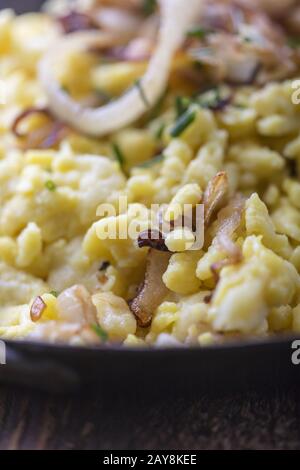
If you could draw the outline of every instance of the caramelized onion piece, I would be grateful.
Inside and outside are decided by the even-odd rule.
[[[19,114],[14,121],[12,127],[12,131],[14,135],[20,138],[25,136],[27,135],[19,131],[19,127],[22,122],[28,117],[35,114],[41,114],[49,118],[51,118],[51,114],[48,108],[47,108],[30,107]]]
[[[228,205],[219,212],[217,222],[218,226],[216,235],[212,244],[217,246],[227,254],[227,258],[211,265],[211,270],[217,283],[219,279],[219,270],[226,266],[240,263],[242,259],[242,253],[241,248],[234,243],[233,238],[234,234],[241,224],[245,205],[245,200],[241,195],[237,195]]]
[[[96,29],[97,27],[95,23],[92,18],[88,15],[84,13],[75,11],[71,11],[71,12],[65,15],[58,18],[58,20],[65,34],[69,34],[78,31],[83,31],[87,30]]]
[[[50,148],[59,143],[66,134],[68,130],[67,126],[63,123],[54,119],[49,109],[47,108],[38,108],[32,107],[20,113],[16,118],[12,126],[12,131],[16,137],[26,139],[24,143],[25,150],[33,148],[38,149],[45,149]],[[40,114],[50,119],[49,122],[41,127],[27,134],[23,133],[19,129],[20,124],[27,118],[35,114]]]
[[[171,253],[161,252],[151,249],[150,249],[147,260],[147,264],[144,283],[141,286],[137,295],[130,303],[130,308],[136,317],[140,327],[148,327],[151,323],[154,312],[164,299],[169,292],[162,279],[163,275],[167,269]]]
[[[243,214],[245,207],[245,199],[242,195],[238,194],[230,201],[228,205],[221,210],[218,215],[217,222],[217,233],[214,239],[213,243],[223,247],[228,252],[229,252],[227,243],[225,241],[225,237],[232,239],[233,235],[240,226],[242,220]]]
[[[203,197],[204,211],[204,221],[205,227],[208,227],[215,213],[225,205],[227,201],[228,191],[229,190],[228,179],[226,172],[219,172],[208,184]]]
[[[156,230],[152,230],[150,229],[143,232],[141,232],[138,238],[138,244],[139,248],[148,247],[152,248],[156,250],[164,252],[168,252],[169,251],[166,245],[165,244],[165,240],[163,235],[160,231]]]
[[[43,313],[47,306],[43,300],[40,296],[39,296],[35,298],[30,309],[30,315],[31,319],[33,322],[37,322],[41,318]]]
[[[283,19],[284,25],[288,32],[288,33],[297,38],[299,38],[300,32],[300,5],[296,5],[295,8],[291,9],[286,12],[286,14]]]
[[[205,304],[209,304],[208,305],[211,303],[213,296],[213,292],[205,296],[203,300]]]
[[[296,73],[296,66],[291,49],[287,46],[288,40],[280,24],[284,21],[287,14],[291,13],[294,18],[296,13],[292,8],[285,8],[284,4],[293,4],[293,0],[283,0],[282,5],[274,0],[268,0],[262,4],[262,0],[246,0],[230,1],[216,0],[212,2],[206,2],[202,18],[202,26],[207,32],[201,40],[191,42],[193,47],[187,50],[190,55],[202,64],[207,65],[217,82],[228,82],[234,84],[250,84],[254,82],[261,84],[267,83],[271,80],[277,80],[289,77]],[[270,16],[269,11],[280,11],[279,15]]]
[[[68,130],[67,126],[63,123],[56,121],[47,128],[45,126],[44,130],[43,128],[45,137],[39,141],[35,143],[34,148],[38,148],[45,149],[51,148],[58,144],[66,135],[68,131]],[[28,145],[32,145],[29,140]],[[34,139],[32,139],[30,140],[34,142]],[[35,138],[33,133],[32,137]]]

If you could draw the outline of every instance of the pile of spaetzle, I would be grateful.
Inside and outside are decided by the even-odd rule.
[[[260,2],[250,10],[246,2],[221,1],[216,2],[192,1],[199,10],[197,20],[186,19],[184,37],[170,56],[170,69],[160,82],[147,81],[148,64],[155,52],[164,2],[125,1],[81,2],[81,8],[62,1],[49,2],[45,12],[17,16],[9,9],[0,13],[0,337],[77,344],[119,343],[128,346],[148,346],[210,345],[234,339],[300,332],[300,108],[297,104],[295,82],[300,66],[296,18],[297,2],[284,2],[287,17],[284,23],[277,2]],[[120,234],[123,226],[134,220],[143,232],[147,227],[146,216],[152,204],[163,205],[170,215],[175,204],[205,204],[204,246],[197,250],[189,250],[192,234],[186,230],[177,230],[155,244],[150,237],[144,244],[128,237],[105,238],[101,236],[115,223]],[[114,216],[101,216],[97,210],[101,204],[110,204],[118,210],[120,197],[127,197],[129,207]],[[101,33],[107,35],[106,44],[75,47],[76,35],[88,38]],[[111,108],[127,110],[121,103],[126,94],[136,108],[134,119],[122,115],[114,120]],[[50,65],[54,78],[47,82],[44,69]],[[152,86],[161,87],[159,97],[148,93]],[[102,133],[100,124],[104,115],[109,131]],[[91,116],[100,117],[88,132]],[[220,25],[219,8],[225,23]],[[146,215],[136,216],[136,208]]]

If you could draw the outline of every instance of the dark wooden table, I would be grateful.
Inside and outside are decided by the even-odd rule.
[[[226,396],[219,395],[212,398],[195,392],[187,396],[176,394],[165,395],[157,389],[153,396],[142,396],[138,393],[121,393],[117,390],[104,393],[96,390],[91,393],[72,396],[48,396],[42,393],[1,386],[0,391],[0,449],[105,449],[109,450],[124,449],[294,449],[300,449],[300,390],[296,388],[263,392],[232,393]]]
[[[192,449],[300,449],[300,389],[294,388],[279,391],[236,393],[211,397],[196,391],[192,393],[166,393],[153,384],[154,394],[124,392],[117,389],[106,393],[96,390],[91,393],[66,397],[50,396],[37,392],[0,386],[0,449]],[[19,10],[34,9],[40,4],[42,0],[0,0],[0,7],[14,7]]]

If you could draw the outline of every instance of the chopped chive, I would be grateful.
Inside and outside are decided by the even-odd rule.
[[[136,166],[136,167],[143,168],[148,168],[153,166],[157,164],[162,162],[164,160],[165,156],[163,153],[154,157],[150,160],[144,162]]]
[[[185,97],[177,96],[175,100],[175,109],[176,107],[177,118],[178,118],[187,111],[188,108],[190,104],[190,100],[189,99]]]
[[[212,30],[200,26],[196,26],[188,31],[187,35],[189,36],[187,37],[191,37],[199,39],[204,39],[208,34],[212,33]]]
[[[45,183],[45,187],[50,191],[52,191],[52,192],[56,190],[56,184],[51,180],[47,180]]]
[[[158,128],[155,133],[155,137],[158,141],[159,140],[161,139],[166,126],[165,123],[162,123]]]
[[[156,8],[157,4],[157,0],[143,0],[143,10],[144,14],[148,16],[149,15],[153,14]]]
[[[126,160],[123,153],[118,144],[114,142],[113,144],[112,142],[112,148],[114,156],[119,163],[121,167],[121,169],[124,165]]]
[[[54,290],[53,290],[49,292],[50,294],[57,298],[59,296],[59,292],[58,292]]]
[[[253,42],[252,38],[248,36],[244,36],[246,37],[243,37],[244,42],[250,43]]]
[[[180,136],[195,119],[196,117],[196,112],[193,110],[187,110],[176,122],[173,128],[171,129],[170,134],[172,137],[176,137]]]
[[[139,79],[135,81],[134,85],[138,90],[141,98],[143,102],[147,108],[150,108],[150,104],[148,100],[144,90],[142,86],[141,81],[140,79]]]
[[[100,325],[95,324],[91,324],[93,325],[90,325],[91,329],[95,332],[100,339],[105,342],[106,341],[108,340],[108,334],[102,329]]]

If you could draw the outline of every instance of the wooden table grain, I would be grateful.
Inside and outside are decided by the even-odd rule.
[[[296,388],[263,392],[233,393],[211,397],[195,392],[191,395],[177,394],[166,395],[157,389],[155,395],[124,393],[116,390],[103,393],[99,390],[72,396],[53,396],[32,391],[2,386],[0,390],[0,449],[104,449],[108,450],[163,449],[300,449],[300,390]]]

